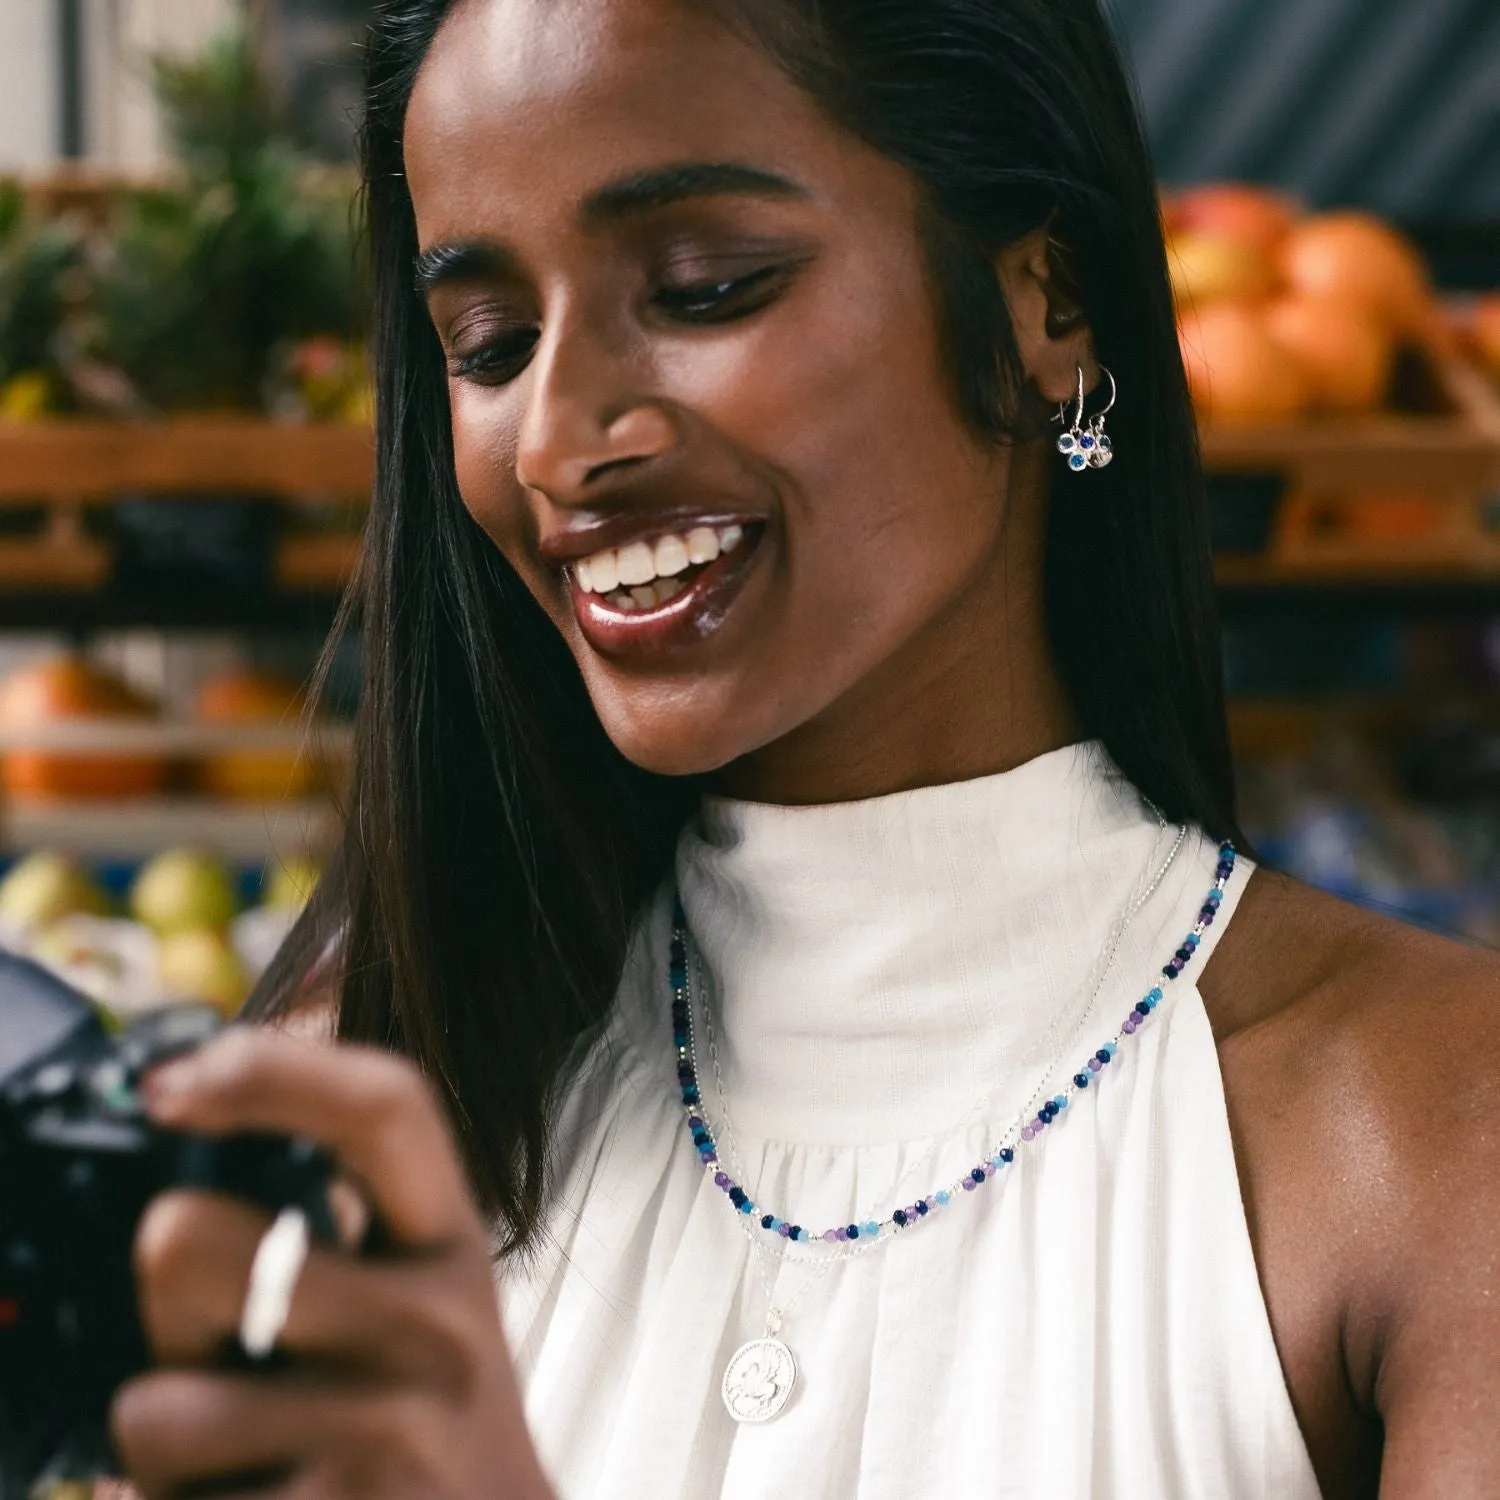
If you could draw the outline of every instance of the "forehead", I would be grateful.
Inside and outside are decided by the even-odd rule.
[[[532,215],[561,200],[572,201],[600,182],[662,162],[739,160],[801,179],[818,168],[808,157],[841,154],[838,133],[765,53],[712,16],[709,5],[691,0],[461,0],[441,27],[417,78],[404,127],[407,174],[425,237],[491,186],[503,190],[508,214]]]

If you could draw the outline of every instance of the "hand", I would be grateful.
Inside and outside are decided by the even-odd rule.
[[[147,1080],[150,1114],[163,1126],[213,1135],[256,1130],[311,1137],[331,1150],[388,1234],[380,1258],[358,1258],[336,1249],[312,1248],[276,1349],[287,1361],[273,1373],[226,1371],[219,1361],[236,1336],[254,1255],[270,1216],[237,1199],[195,1191],[175,1191],[156,1199],[143,1218],[134,1247],[141,1316],[157,1367],[121,1387],[112,1409],[112,1430],[122,1463],[147,1500],[196,1494],[279,1497],[283,1500],[539,1500],[549,1494],[527,1432],[499,1320],[488,1241],[438,1105],[414,1068],[384,1053],[244,1029],[163,1067]]]

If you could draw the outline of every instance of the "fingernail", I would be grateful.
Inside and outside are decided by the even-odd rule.
[[[152,1070],[143,1080],[143,1090],[148,1108],[154,1114],[170,1112],[193,1087],[195,1070],[188,1062],[173,1062],[164,1064]]]

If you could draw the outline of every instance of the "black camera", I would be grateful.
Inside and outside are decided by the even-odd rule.
[[[139,1091],[141,1076],[153,1065],[202,1044],[221,1025],[215,1012],[198,1006],[163,1010],[112,1036],[91,1003],[42,968],[0,951],[0,1500],[22,1500],[39,1478],[83,1478],[115,1472],[107,1431],[107,1407],[118,1384],[150,1363],[137,1312],[131,1252],[136,1227],[150,1199],[168,1188],[190,1186],[239,1194],[275,1212],[290,1205],[304,1209],[315,1237],[337,1239],[327,1194],[333,1170],[325,1152],[305,1141],[254,1134],[214,1140],[159,1129],[146,1117]]]

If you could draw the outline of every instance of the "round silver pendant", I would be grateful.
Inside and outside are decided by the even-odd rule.
[[[790,1349],[778,1339],[766,1337],[749,1342],[738,1349],[727,1366],[722,1385],[723,1400],[731,1416],[738,1422],[766,1422],[777,1416],[786,1406],[796,1382],[796,1364]]]

